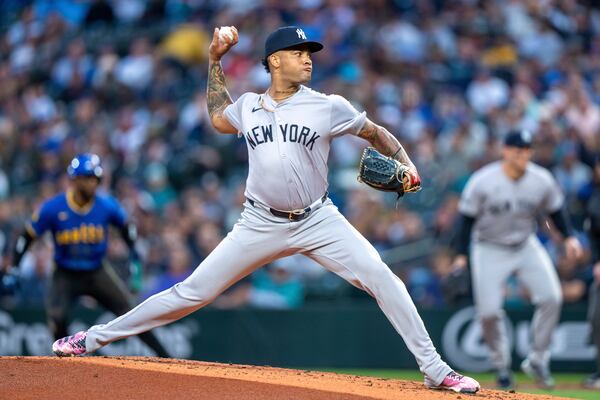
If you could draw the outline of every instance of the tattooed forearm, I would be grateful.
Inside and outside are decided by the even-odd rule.
[[[233,103],[225,85],[225,79],[222,67],[220,61],[209,61],[209,68],[207,88],[207,102],[208,112],[211,119],[216,118],[220,119],[224,118],[222,114],[226,106]]]
[[[358,136],[370,142],[373,147],[381,153],[385,155],[390,156],[403,163],[409,165],[413,165],[413,164],[405,150],[396,138],[386,129],[368,120],[367,121],[363,128],[359,133]]]

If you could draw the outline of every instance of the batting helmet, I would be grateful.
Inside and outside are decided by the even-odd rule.
[[[103,178],[103,169],[100,163],[100,159],[98,155],[91,153],[84,153],[76,156],[70,163],[67,169],[67,172],[70,177],[87,176],[93,176],[99,179]]]

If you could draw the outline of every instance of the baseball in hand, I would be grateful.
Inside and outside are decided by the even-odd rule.
[[[224,27],[219,28],[218,37],[220,43],[223,44],[231,43],[233,40],[234,36],[233,32],[232,27],[228,26],[224,26]]]

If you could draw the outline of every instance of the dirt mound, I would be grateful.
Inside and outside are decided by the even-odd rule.
[[[550,396],[508,393],[484,389],[474,396],[461,395],[450,392],[442,392],[425,389],[421,382],[416,382],[355,376],[321,372],[240,365],[231,365],[184,360],[132,357],[83,357],[62,359],[54,357],[0,357],[0,397],[15,400],[53,399],[66,400],[95,399],[99,400],[130,399],[156,400],[225,399],[263,400],[270,399],[309,399],[313,400],[350,399],[460,399],[480,397],[502,400],[507,399],[558,399]]]

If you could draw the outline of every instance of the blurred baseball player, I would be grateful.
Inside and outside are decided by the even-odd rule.
[[[271,75],[271,87],[263,94],[245,93],[234,103],[228,95],[220,59],[239,39],[234,27],[231,40],[219,40],[219,29],[215,29],[209,50],[208,109],[214,128],[222,133],[236,134],[246,140],[249,156],[249,172],[245,193],[247,201],[239,221],[228,235],[186,280],[152,297],[128,313],[104,325],[99,325],[57,342],[53,346],[57,354],[79,354],[92,352],[109,343],[176,320],[206,305],[231,285],[263,265],[279,258],[298,253],[304,254],[373,296],[415,357],[428,387],[466,393],[476,393],[480,385],[473,379],[457,374],[443,361],[437,352],[403,283],[382,261],[375,249],[340,213],[327,196],[327,161],[331,140],[346,134],[356,135],[367,140],[383,154],[392,155],[411,169],[406,179],[406,192],[420,186],[420,180],[413,164],[396,138],[384,128],[370,121],[341,96],[320,94],[303,85],[311,79],[312,69],[311,54],[322,49],[324,45],[308,39],[305,32],[297,27],[283,27],[270,34],[266,41],[263,63]]]
[[[505,136],[502,160],[489,164],[473,174],[463,191],[459,205],[462,221],[456,244],[457,256],[453,264],[458,268],[464,268],[467,263],[467,255],[470,240],[470,261],[475,304],[482,326],[484,339],[489,349],[492,363],[497,372],[497,385],[502,388],[510,388],[514,384],[510,370],[511,358],[507,334],[504,323],[503,298],[503,287],[507,279],[514,273],[528,290],[535,308],[531,329],[533,337],[531,351],[521,365],[522,370],[535,379],[538,384],[549,389],[555,385],[549,369],[549,348],[552,333],[559,320],[562,300],[561,288],[557,274],[549,256],[536,236],[536,219],[539,213],[549,214],[555,226],[564,236],[565,251],[568,257],[580,257],[582,253],[581,245],[574,236],[564,205],[564,197],[557,183],[549,171],[531,162],[531,135],[525,131],[514,131]]]
[[[76,156],[69,165],[67,171],[70,178],[70,189],[44,202],[26,226],[26,230],[18,237],[13,254],[13,264],[18,267],[24,254],[33,240],[48,231],[52,233],[55,251],[54,255],[55,269],[53,273],[47,304],[47,315],[50,329],[56,339],[67,335],[68,314],[74,299],[82,295],[90,295],[106,308],[117,315],[122,314],[132,308],[134,304],[125,285],[112,268],[103,260],[107,249],[109,225],[115,226],[130,249],[133,259],[137,260],[134,244],[136,233],[134,225],[127,222],[125,212],[114,197],[95,193],[103,175],[103,170],[98,155],[87,153]],[[170,356],[151,331],[139,336],[160,357]]]

